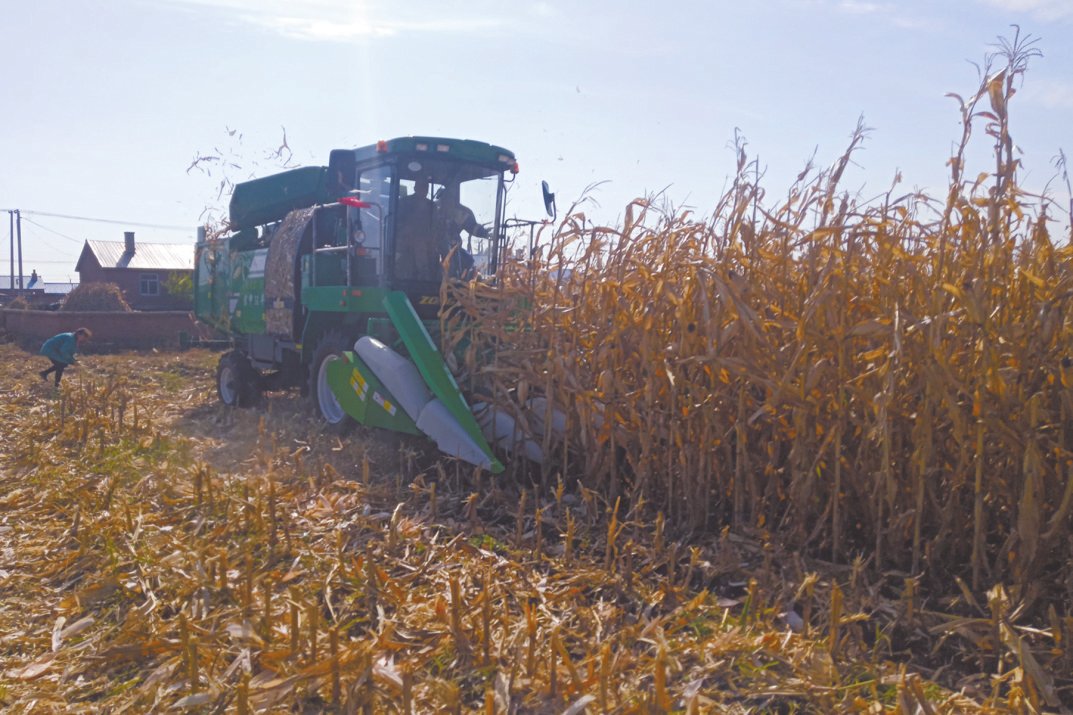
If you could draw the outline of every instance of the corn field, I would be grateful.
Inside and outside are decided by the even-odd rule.
[[[769,202],[740,141],[736,178],[708,220],[639,200],[627,207],[621,228],[593,227],[577,207],[561,225],[546,230],[539,256],[511,264],[496,286],[455,286],[449,299],[465,307],[444,320],[449,350],[463,349],[469,387],[515,415],[527,436],[559,410],[567,424],[559,441],[547,430],[541,446],[556,457],[543,466],[544,482],[560,476],[606,496],[661,513],[677,533],[701,534],[727,526],[739,533],[771,534],[785,545],[844,564],[862,555],[875,572],[897,571],[922,580],[931,593],[981,593],[998,584],[1011,584],[1021,608],[1047,615],[1057,628],[1073,600],[1073,247],[1052,201],[1019,188],[1007,108],[1032,51],[1020,45],[970,100],[959,99],[965,132],[951,166],[950,192],[942,199],[892,190],[867,202],[840,189],[840,178],[868,131],[859,124],[844,155],[828,170],[803,173],[783,199]],[[972,129],[980,124],[995,143],[995,166],[974,176],[965,163]],[[494,343],[494,355],[476,349]]]

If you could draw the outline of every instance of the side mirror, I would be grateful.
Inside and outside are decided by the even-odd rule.
[[[542,187],[543,199],[547,214],[551,216],[553,221],[556,219],[555,194],[551,192],[547,180],[542,181]]]

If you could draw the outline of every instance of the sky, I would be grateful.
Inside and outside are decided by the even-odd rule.
[[[556,192],[560,211],[586,196],[582,209],[595,222],[614,225],[631,199],[660,192],[672,204],[709,214],[735,170],[734,136],[744,136],[750,157],[758,157],[768,195],[782,195],[811,156],[822,167],[841,156],[860,117],[871,130],[842,185],[865,198],[885,193],[899,172],[902,189],[944,195],[953,143],[960,137],[960,112],[948,92],[971,95],[979,85],[978,65],[1017,24],[1039,50],[1011,107],[1013,138],[1022,152],[1022,185],[1069,203],[1053,162],[1059,151],[1073,152],[1073,0],[734,0],[663,0],[576,0],[435,2],[424,0],[39,0],[5,4],[0,57],[0,276],[9,274],[9,209],[22,211],[23,273],[36,270],[48,281],[78,280],[74,268],[85,239],[120,241],[131,230],[139,242],[194,243],[197,225],[227,209],[220,183],[264,176],[287,166],[326,165],[329,152],[408,134],[477,139],[512,149],[521,164],[507,215],[541,218],[541,179]],[[981,126],[974,135],[982,162],[970,165],[970,175],[991,168],[983,158],[989,147]]]

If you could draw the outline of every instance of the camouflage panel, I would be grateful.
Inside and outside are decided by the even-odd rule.
[[[296,256],[302,237],[310,230],[314,208],[291,211],[272,235],[265,270],[265,319],[268,334],[287,339],[293,339],[295,298],[296,293],[295,274],[297,269]]]

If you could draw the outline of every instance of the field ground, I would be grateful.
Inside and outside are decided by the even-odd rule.
[[[217,354],[203,351],[86,356],[58,391],[35,375],[44,359],[5,343],[0,346],[0,433],[0,703],[7,712],[520,712],[1025,712],[1071,699],[1066,653],[1030,651],[1028,630],[1009,626],[998,604],[930,603],[900,574],[873,575],[864,563],[845,566],[813,562],[753,534],[722,533],[687,542],[644,515],[643,505],[615,507],[581,486],[540,493],[511,478],[493,478],[436,458],[421,442],[360,430],[341,438],[322,434],[298,392],[269,394],[261,410],[231,410],[218,404],[213,383]]]

